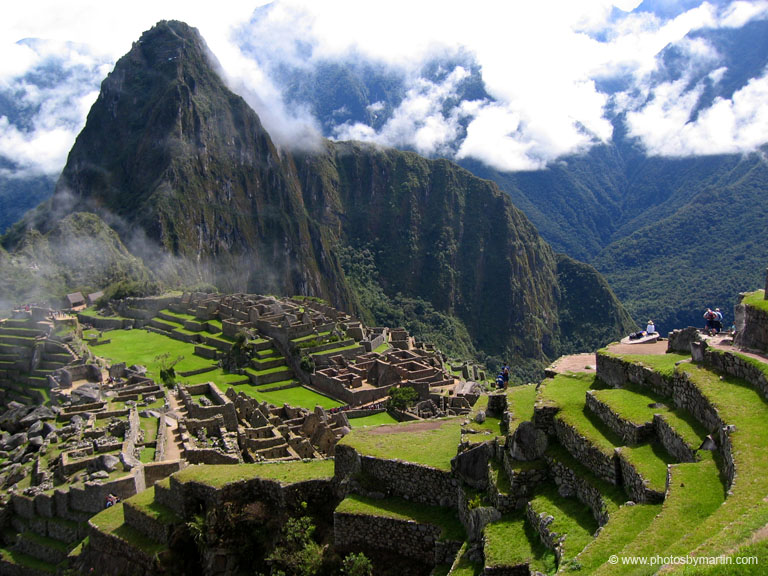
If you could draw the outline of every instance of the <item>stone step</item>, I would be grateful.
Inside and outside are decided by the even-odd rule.
[[[254,369],[258,371],[263,370],[274,368],[285,365],[286,361],[284,357],[268,357],[270,358],[261,359],[255,358],[251,359],[251,364]]]

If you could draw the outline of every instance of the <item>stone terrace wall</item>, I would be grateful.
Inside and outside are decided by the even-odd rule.
[[[109,576],[143,576],[147,574],[154,574],[159,572],[153,558],[144,553],[141,549],[130,544],[118,537],[101,531],[89,522],[89,549],[86,553],[95,557],[87,564],[98,566],[102,575]]]
[[[739,324],[734,341],[737,346],[759,350],[768,351],[768,314],[760,309],[740,303],[736,308],[736,317],[739,318]]]
[[[586,394],[586,406],[593,413],[626,443],[630,445],[636,445],[643,442],[653,436],[654,432],[653,423],[650,422],[639,425],[623,418],[612,410],[609,406],[594,396],[593,391],[589,390]]]
[[[558,418],[554,420],[557,437],[560,442],[576,460],[602,479],[615,485],[619,485],[621,480],[619,467],[613,454],[609,456],[600,451],[568,424]]]
[[[668,397],[673,397],[674,377],[666,377],[650,368],[626,361],[621,358],[598,352],[597,357],[597,375],[605,383],[615,388],[621,388],[628,382],[647,388],[656,394]]]
[[[398,554],[429,565],[442,564],[452,564],[462,544],[458,541],[440,541],[441,528],[428,524],[420,524],[410,521],[374,516],[350,514],[334,512],[334,532],[335,546],[344,551],[377,549],[389,552],[396,550]]]
[[[664,448],[679,462],[692,462],[699,461],[694,451],[685,441],[666,421],[659,413],[654,415],[653,423],[656,434]]]
[[[556,561],[559,565],[562,555],[562,548],[565,536],[551,531],[549,528],[554,519],[551,515],[537,513],[529,501],[526,507],[526,516],[528,521],[538,534],[542,542],[546,547],[555,553]]]
[[[745,358],[735,354],[706,347],[704,347],[703,355],[705,363],[711,366],[716,370],[734,377],[740,378],[748,382],[766,399],[768,399],[768,378],[765,372]]]
[[[593,486],[582,476],[573,471],[570,467],[545,455],[544,457],[549,467],[552,476],[560,494],[566,497],[575,495],[577,499],[590,508],[599,526],[605,525],[609,519],[608,508],[605,500],[599,489]]]
[[[359,455],[354,448],[342,444],[336,446],[335,459],[335,477],[341,481],[348,480],[360,474],[374,478],[379,491],[421,503],[455,508],[457,506],[458,484],[450,472],[398,460],[389,460]]]
[[[617,448],[618,459],[621,469],[624,488],[627,493],[635,502],[646,503],[661,503],[664,499],[664,493],[658,492],[649,488],[646,481],[642,478],[636,470],[625,458],[621,451],[621,448]]]

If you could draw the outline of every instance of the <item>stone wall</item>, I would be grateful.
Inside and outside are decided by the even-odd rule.
[[[545,455],[545,460],[549,467],[551,476],[558,488],[558,492],[565,497],[575,496],[580,501],[591,509],[593,515],[599,526],[605,525],[609,521],[608,507],[602,492],[585,478],[566,465]]]
[[[476,542],[480,540],[484,529],[487,524],[497,521],[501,519],[501,512],[494,507],[482,506],[471,509],[468,506],[468,499],[463,489],[459,486],[458,493],[458,499],[457,503],[459,520],[460,520],[467,534],[467,540],[471,542]]]
[[[210,383],[206,383],[198,385],[186,387],[182,386],[178,388],[181,401],[187,410],[188,418],[199,420],[207,420],[219,416],[222,418],[224,427],[229,431],[237,431],[237,416],[235,407],[231,400],[214,385]],[[211,396],[215,405],[211,406],[202,406],[193,399],[191,395],[206,394]]]
[[[666,421],[661,414],[654,414],[653,423],[656,435],[664,448],[679,462],[694,462],[698,460],[695,451],[685,441]]]
[[[768,351],[768,313],[758,308],[741,303],[736,306],[736,316],[739,320],[739,324],[737,330],[734,340],[735,345],[746,348],[764,351]]]
[[[375,516],[350,514],[334,512],[334,542],[336,547],[343,552],[347,551],[377,549],[392,553],[396,550],[397,554],[429,565],[444,564],[452,564],[462,544],[458,541],[440,541],[441,528],[430,524],[419,524],[412,521]]]
[[[537,401],[534,410],[533,423],[535,427],[544,431],[549,436],[554,436],[556,432],[554,423],[555,417],[559,411],[559,407],[550,405]]]
[[[622,452],[622,448],[617,448],[616,451],[621,469],[621,474],[625,492],[636,502],[643,503],[661,503],[664,499],[664,493],[653,490],[648,486],[648,482],[644,479],[624,456]]]
[[[629,382],[648,389],[660,396],[673,397],[673,384],[674,378],[665,376],[647,367],[634,363],[626,361],[619,357],[615,357],[603,352],[597,352],[597,375],[605,383],[615,388],[620,388]]]
[[[688,328],[674,330],[669,333],[667,352],[676,352],[686,354],[690,353],[691,343],[701,341],[699,330],[695,327],[686,327]]]
[[[704,362],[718,371],[747,381],[766,399],[768,399],[768,378],[765,373],[755,363],[760,362],[756,360],[752,363],[748,357],[738,355],[738,354],[705,347],[703,354]]]
[[[145,486],[148,488],[152,486],[158,481],[163,479],[180,470],[186,466],[186,462],[179,460],[174,460],[172,461],[161,461],[145,464],[143,468]]]
[[[597,398],[592,390],[588,390],[586,394],[586,407],[604,423],[628,445],[637,445],[647,440],[653,436],[654,432],[653,422],[649,422],[639,425],[623,418],[612,410],[608,405]]]
[[[565,539],[566,535],[561,535],[550,530],[550,526],[554,520],[553,516],[542,513],[537,513],[529,501],[526,507],[526,516],[529,523],[537,533],[541,541],[546,547],[554,552],[557,564],[559,564],[562,556],[563,543]]]
[[[619,485],[621,481],[621,473],[614,454],[608,455],[604,453],[592,444],[574,428],[558,417],[555,421],[556,435],[561,445],[579,462],[600,478],[615,485]]]
[[[117,536],[102,531],[89,522],[89,550],[85,553],[93,556],[94,560],[87,564],[99,566],[100,574],[107,576],[143,576],[147,574],[155,574],[161,572],[152,557]]]

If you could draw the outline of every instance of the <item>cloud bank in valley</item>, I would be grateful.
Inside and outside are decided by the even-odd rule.
[[[64,8],[54,1],[33,0],[21,7],[4,7],[9,14],[0,25],[0,94],[15,98],[12,114],[0,106],[0,169],[15,173],[32,172],[55,173],[60,170],[104,75],[140,34],[162,18],[181,19],[198,28],[217,57],[229,84],[255,108],[273,137],[281,146],[310,147],[318,142],[321,120],[313,116],[309,102],[287,97],[284,70],[310,73],[326,62],[366,63],[400,79],[402,86],[397,103],[370,102],[367,116],[383,121],[339,120],[325,134],[338,139],[357,139],[413,149],[425,154],[477,159],[500,170],[536,170],[562,156],[578,153],[613,137],[612,114],[625,112],[628,131],[653,155],[688,155],[752,151],[768,140],[768,75],[765,71],[725,97],[717,97],[701,109],[701,97],[727,75],[721,54],[703,37],[691,38],[696,30],[738,28],[753,20],[768,18],[768,0],[724,2],[608,0],[503,3],[484,1],[471,5],[453,0],[414,2],[395,0],[381,6],[356,1],[278,0],[268,6],[229,1],[216,10],[176,0],[162,3],[136,1],[129,10],[113,11],[107,3],[76,1]],[[664,78],[662,51],[672,44],[684,57],[685,69],[674,77]],[[481,77],[484,93],[468,98],[459,96],[473,73]],[[61,76],[40,88],[40,74],[52,69],[64,70]],[[439,74],[424,74],[425,67],[437,60],[451,64]],[[605,89],[615,78],[621,81],[621,89]],[[39,42],[23,41],[31,37],[47,39]],[[470,71],[465,55],[476,68]]]

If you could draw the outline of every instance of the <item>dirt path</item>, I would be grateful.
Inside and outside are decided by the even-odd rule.
[[[659,355],[666,354],[668,346],[668,340],[660,340],[658,341],[649,343],[625,344],[616,343],[609,346],[607,351],[617,354],[648,354],[652,355],[657,354]]]
[[[166,425],[167,427],[165,441],[165,450],[164,457],[166,461],[180,459],[182,454],[182,449],[178,432],[178,422],[177,418],[181,411],[181,407],[177,397],[172,391],[167,390],[166,395],[171,410],[166,414]]]
[[[439,428],[447,422],[444,420],[425,420],[421,421],[414,421],[413,423],[406,425],[382,425],[370,429],[368,433],[376,435],[389,434],[407,433],[430,430]]]
[[[573,372],[594,373],[596,369],[596,353],[583,353],[578,354],[563,356],[557,359],[548,369],[560,374],[568,372]]]

